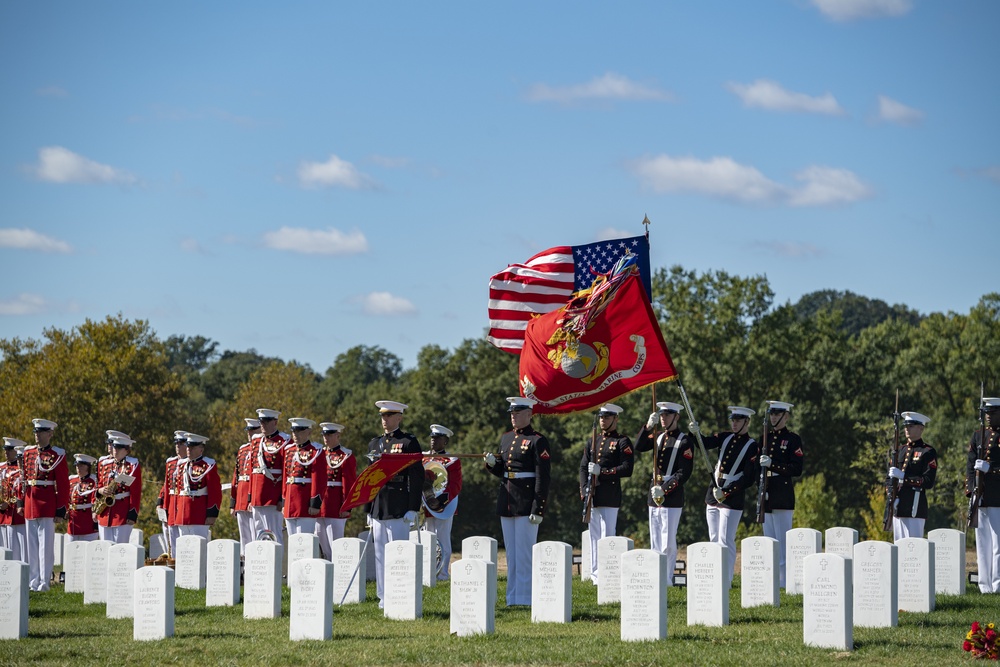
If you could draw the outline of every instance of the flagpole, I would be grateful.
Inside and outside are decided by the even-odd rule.
[[[703,442],[699,428],[695,433],[696,439],[703,454],[707,468],[713,480],[713,484],[717,485],[715,478],[714,471]],[[685,390],[678,375],[678,385],[685,408],[691,420],[697,422],[694,416]]]

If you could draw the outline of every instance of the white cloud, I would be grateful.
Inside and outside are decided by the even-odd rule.
[[[367,240],[363,233],[356,229],[346,233],[331,227],[325,230],[319,230],[303,228],[283,227],[275,231],[264,233],[264,243],[269,248],[307,254],[338,256],[358,254],[367,252],[369,248]]]
[[[304,162],[300,164],[298,171],[298,177],[300,185],[305,188],[319,188],[336,187],[354,190],[369,189],[373,188],[377,185],[373,179],[360,171],[352,164],[332,154],[326,162]]]
[[[794,242],[785,242],[776,241],[772,242],[755,242],[754,246],[770,252],[777,256],[789,258],[808,258],[812,257],[817,258],[824,255],[825,251],[810,243]]]
[[[395,296],[387,292],[373,292],[357,297],[353,300],[360,303],[365,314],[375,316],[410,316],[417,314],[417,308],[408,300],[402,297]]]
[[[527,100],[535,102],[555,102],[565,104],[583,100],[668,101],[674,99],[670,93],[654,86],[650,86],[632,81],[626,77],[615,73],[608,73],[585,83],[563,86],[552,86],[542,83],[533,84],[526,93]]]
[[[794,187],[783,185],[767,177],[754,167],[740,164],[728,157],[714,157],[708,160],[700,160],[696,158],[661,155],[654,157],[635,160],[628,167],[644,187],[659,193],[693,193],[744,204],[765,204],[795,206],[831,206],[854,202],[871,196],[874,191],[848,170],[812,165],[793,176],[801,185]]]
[[[37,166],[30,168],[38,178],[44,181],[56,183],[116,184],[128,185],[136,183],[138,178],[126,171],[93,161],[60,146],[51,146],[39,149],[39,161]]]
[[[912,0],[811,0],[811,2],[823,15],[832,20],[841,22],[867,18],[896,17],[904,15],[911,11],[913,4]]]
[[[0,248],[10,248],[26,250],[34,250],[49,253],[71,253],[73,249],[68,243],[45,235],[27,228],[1,228],[0,233]]]
[[[626,238],[639,235],[640,232],[632,231],[631,232],[611,227],[607,227],[598,231],[596,237],[596,241],[602,241],[620,238]]]
[[[35,92],[38,96],[44,97],[63,98],[68,97],[69,95],[68,91],[58,86],[50,85],[36,89]]]
[[[725,85],[728,90],[738,96],[746,107],[780,111],[812,113],[835,115],[843,115],[845,112],[832,94],[828,92],[821,96],[811,96],[806,94],[789,91],[776,82],[759,78],[751,84],[745,84],[730,82]]]
[[[26,293],[22,293],[11,299],[0,301],[0,316],[10,316],[31,315],[40,313],[46,310],[48,305],[44,298],[38,295]]]
[[[880,120],[905,125],[914,125],[919,123],[923,120],[924,113],[917,109],[910,107],[888,97],[883,95],[878,96],[879,109],[878,116]]]

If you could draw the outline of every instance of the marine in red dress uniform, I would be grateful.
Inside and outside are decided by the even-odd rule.
[[[327,488],[327,467],[323,450],[311,442],[310,438],[315,422],[305,418],[290,418],[293,441],[285,447],[282,485],[283,489],[284,511],[288,535],[300,533],[315,534],[315,517],[319,516],[323,498]]]
[[[315,534],[319,537],[322,556],[332,561],[332,543],[343,537],[345,525],[351,513],[342,511],[345,494],[351,489],[357,478],[357,464],[353,452],[340,444],[343,426],[336,423],[326,422],[320,424],[324,443],[323,453],[327,469],[327,482],[320,513],[316,520]]]
[[[178,464],[180,488],[176,496],[175,507],[179,536],[196,535],[209,539],[211,526],[217,519],[222,499],[221,483],[215,460],[204,456],[204,450],[207,437],[187,432],[188,459]]]
[[[3,437],[5,461],[0,464],[0,545],[12,551],[12,559],[27,562],[26,532],[23,506],[19,506],[19,501],[23,501],[23,488],[18,460],[26,444],[19,439]]]
[[[178,534],[174,503],[179,486],[179,464],[187,459],[187,431],[174,431],[175,455],[168,458],[165,463],[164,482],[157,500],[157,515],[160,522],[163,536],[166,541],[167,553],[172,556],[176,553],[175,547]]]
[[[97,517],[100,539],[120,544],[129,544],[132,528],[137,520],[140,506],[142,481],[141,467],[137,458],[130,456],[133,440],[125,434],[110,437],[114,454],[99,459],[97,472],[98,486],[97,494],[108,499],[114,498],[113,503],[108,505]],[[132,482],[123,481],[122,476],[132,477]]]
[[[66,516],[67,524],[67,541],[92,541],[98,539],[98,525],[92,512],[95,495],[98,485],[97,477],[91,472],[96,459],[92,456],[77,453],[74,458],[77,474],[71,475],[69,479],[70,484],[69,499]]]
[[[23,503],[26,525],[27,549],[29,572],[29,588],[34,591],[48,591],[54,560],[54,521],[64,521],[69,488],[68,469],[64,450],[50,445],[56,423],[45,419],[32,419],[36,445],[25,447],[23,455],[24,498]]]
[[[240,536],[241,550],[242,555],[247,544],[255,539],[252,516],[250,508],[251,476],[253,465],[253,437],[261,432],[260,421],[254,418],[245,418],[246,425],[244,429],[247,434],[247,442],[242,444],[238,449],[232,479],[230,491],[231,499],[231,513],[236,520]]]
[[[270,409],[258,409],[257,412],[262,432],[253,438],[250,503],[253,520],[253,530],[256,537],[263,531],[269,531],[279,544],[283,543],[281,507],[283,492],[284,450],[290,439],[289,435],[278,430],[276,421],[281,412]]]

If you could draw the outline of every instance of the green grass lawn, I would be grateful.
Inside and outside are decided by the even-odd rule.
[[[802,641],[802,596],[783,596],[780,608],[741,609],[738,576],[731,593],[730,625],[722,628],[687,627],[685,606],[686,590],[675,588],[668,592],[668,639],[659,642],[621,643],[618,605],[597,606],[596,587],[574,580],[573,624],[532,624],[528,608],[507,609],[503,604],[505,580],[499,582],[496,635],[460,639],[449,635],[449,585],[424,590],[423,619],[409,622],[385,620],[374,599],[374,583],[368,585],[369,602],[334,610],[333,641],[289,642],[290,592],[284,591],[283,619],[247,621],[242,617],[242,607],[206,609],[204,592],[176,590],[175,637],[158,642],[133,642],[131,620],[106,620],[104,605],[82,605],[82,594],[66,594],[60,585],[45,593],[30,593],[29,637],[19,641],[0,641],[0,665],[109,665],[182,664],[201,667],[220,665],[338,665],[342,664],[503,665],[547,664],[726,665],[754,666],[859,663],[870,665],[948,665],[973,660],[960,648],[971,621],[1000,621],[1000,596],[983,596],[971,588],[966,596],[938,596],[936,612],[928,614],[900,613],[899,627],[891,629],[855,629],[853,654],[805,647]]]

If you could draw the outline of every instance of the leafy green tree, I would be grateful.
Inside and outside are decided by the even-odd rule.
[[[794,306],[797,316],[803,319],[808,319],[823,313],[839,312],[841,316],[841,330],[849,335],[857,335],[863,330],[890,319],[898,320],[916,327],[922,318],[918,312],[902,304],[889,305],[881,300],[868,298],[848,291],[822,290],[803,295]]]

